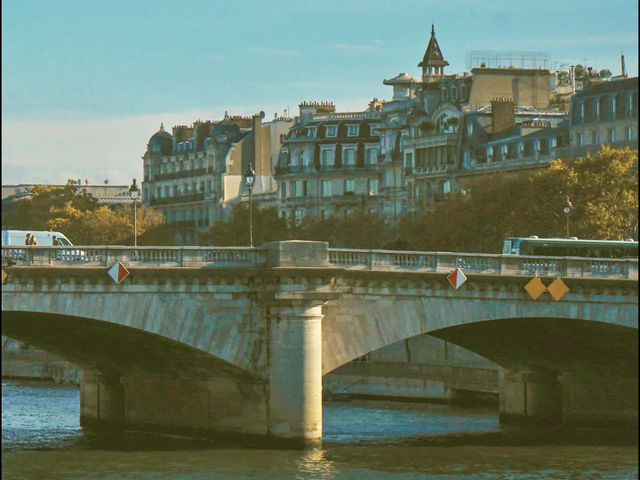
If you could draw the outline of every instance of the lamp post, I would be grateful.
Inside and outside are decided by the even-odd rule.
[[[139,197],[140,191],[136,183],[135,177],[132,184],[129,189],[129,194],[132,200],[133,204],[134,219],[133,223],[134,235],[134,246],[137,247],[137,216],[136,207],[137,201]]]
[[[572,208],[572,204],[568,196],[567,195],[566,200],[566,201],[564,205],[563,210],[566,216],[566,235],[568,239],[570,234],[569,231],[569,218]]]
[[[245,174],[245,183],[249,190],[249,246],[253,248],[253,242],[252,219],[252,192],[255,181],[255,171],[250,163]]]

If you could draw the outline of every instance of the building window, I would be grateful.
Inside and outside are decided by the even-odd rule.
[[[366,163],[370,165],[373,165],[378,163],[378,149],[374,147],[375,148],[368,148],[366,151]]]
[[[327,126],[326,128],[326,132],[325,136],[328,138],[337,136],[337,126]]]
[[[594,101],[593,105],[594,107],[595,120],[599,120],[600,118],[600,102],[598,101]]]
[[[321,165],[324,167],[332,167],[334,166],[335,158],[334,160],[335,155],[335,151],[332,149],[323,149],[321,152]]]
[[[331,210],[329,209],[322,209],[321,212],[321,218],[326,220],[327,219],[331,216]]]
[[[412,152],[409,152],[405,153],[405,167],[411,167],[413,162],[412,163],[413,157]]]
[[[615,142],[616,138],[615,131],[615,129],[609,129],[608,132],[608,141],[611,143]]]
[[[467,124],[467,135],[469,135],[469,136],[473,134],[473,125],[471,122]]]
[[[321,194],[323,197],[327,197],[331,196],[331,180],[322,180],[321,183]]]
[[[445,194],[451,193],[450,192],[451,188],[450,186],[450,182],[451,181],[447,180],[442,183],[442,193]]]
[[[576,144],[579,145],[583,145],[583,134],[581,133],[577,133],[576,136]]]
[[[376,178],[371,178],[373,179],[368,179],[368,191],[369,195],[378,195],[378,179]]]
[[[305,210],[301,208],[296,208],[294,211],[294,221],[296,226],[300,225],[305,215]]]
[[[345,166],[355,166],[356,164],[356,150],[352,148],[348,148],[343,151],[343,162]]]
[[[357,136],[359,131],[359,125],[348,125],[347,128],[347,136],[352,137]]]
[[[352,208],[349,208],[345,209],[345,217],[347,217],[353,214],[354,213],[354,209]]]
[[[627,140],[631,140],[632,136],[632,129],[630,126],[626,126],[628,127],[625,127],[625,139]]]
[[[370,126],[370,135],[373,136],[379,136],[380,134],[379,130],[379,126],[378,124],[374,124]]]
[[[284,199],[287,197],[287,186],[286,182],[281,182],[280,184],[281,194],[281,198]]]
[[[584,121],[584,103],[580,103],[578,107],[579,117],[580,122]]]
[[[297,195],[297,182],[295,181],[291,181],[290,184],[290,196],[295,198]]]
[[[355,191],[355,184],[354,179],[345,179],[344,184],[344,193],[347,194],[353,194]]]
[[[595,129],[592,133],[592,144],[594,144],[595,145],[600,143],[599,140],[599,132],[596,130]]]
[[[451,101],[456,101],[457,97],[457,90],[455,86],[452,86],[451,89]]]
[[[317,129],[314,127],[308,129],[310,138],[311,137],[314,138],[316,137],[316,133]]]

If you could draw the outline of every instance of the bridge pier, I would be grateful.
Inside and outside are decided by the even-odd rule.
[[[84,370],[82,376],[80,398],[80,425],[89,427],[105,429],[120,429],[124,428],[125,414],[124,386],[120,383],[119,375],[112,374],[101,374]]]
[[[269,307],[269,398],[268,425],[269,435],[304,447],[322,444],[322,304],[299,301],[291,301],[284,304]]]
[[[517,424],[530,423],[534,424],[557,423],[562,422],[562,391],[557,375],[544,372],[518,372],[500,369],[499,382],[499,414],[500,422],[504,424]]]

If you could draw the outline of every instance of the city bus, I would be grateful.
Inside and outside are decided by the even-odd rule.
[[[621,258],[638,257],[638,242],[631,239],[622,241],[612,240],[585,240],[574,237],[568,239],[556,238],[539,238],[535,236],[529,237],[509,237],[504,240],[502,253],[509,255],[559,256],[591,257],[596,258]]]

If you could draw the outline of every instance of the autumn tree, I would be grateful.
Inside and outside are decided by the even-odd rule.
[[[517,236],[564,237],[566,217],[562,209],[568,195],[574,205],[570,215],[570,234],[583,238],[606,239],[622,239],[631,236],[638,221],[638,204],[637,151],[604,148],[598,152],[578,160],[557,160],[535,174],[523,173],[512,175],[501,173],[482,176],[463,185],[468,195],[450,194],[448,199],[438,202],[433,210],[416,217],[404,219],[400,225],[400,236],[410,249],[486,252],[497,252],[505,236]]]
[[[98,204],[95,198],[90,195],[73,180],[69,180],[66,185],[61,187],[57,186],[36,185],[30,190],[28,198],[13,201],[9,206],[3,207],[2,216],[2,229],[20,229],[41,230],[45,229],[47,221],[51,218],[51,209],[61,209],[70,202],[75,209],[82,210],[89,210],[97,208]]]
[[[33,187],[28,198],[12,202],[11,206],[2,212],[2,229],[54,230],[63,232],[75,245],[99,245],[133,244],[133,207],[128,205],[112,207],[102,205],[74,180],[69,180],[64,187],[37,185]],[[150,208],[141,207],[137,212],[137,232],[141,237],[148,229],[155,230],[160,229],[164,222],[161,214]]]

